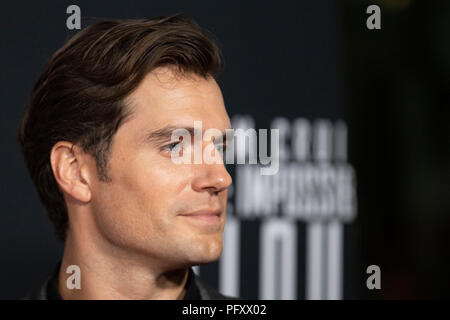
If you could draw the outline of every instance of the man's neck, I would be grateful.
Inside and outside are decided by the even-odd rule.
[[[137,254],[128,252],[116,247],[108,248],[106,243],[99,244],[88,241],[77,241],[72,235],[68,234],[65,245],[64,253],[58,278],[58,290],[63,300],[78,299],[106,299],[115,299],[119,300],[134,299],[138,300],[155,299],[183,299],[186,293],[186,284],[189,272],[188,268],[168,271],[156,268],[152,260]],[[65,272],[70,265],[75,265],[80,268],[81,288],[68,289],[67,280],[71,275]]]

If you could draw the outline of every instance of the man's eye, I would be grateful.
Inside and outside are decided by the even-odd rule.
[[[225,148],[227,147],[223,144],[216,144],[215,146],[218,151],[223,154],[224,150],[224,148]]]
[[[179,147],[179,146],[181,142],[182,141],[178,141],[178,142],[171,143],[167,145],[166,145],[162,148],[165,150],[171,151],[175,150],[175,148]]]

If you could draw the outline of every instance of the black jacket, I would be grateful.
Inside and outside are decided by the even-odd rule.
[[[224,296],[216,290],[205,283],[194,273],[192,269],[189,269],[189,274],[186,286],[187,291],[184,300],[233,300],[238,298]],[[59,263],[53,272],[45,281],[43,285],[29,292],[23,299],[28,300],[61,300],[57,287],[57,284],[60,264]]]

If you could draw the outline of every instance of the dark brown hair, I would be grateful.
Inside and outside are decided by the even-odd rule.
[[[181,73],[193,73],[206,78],[210,75],[214,76],[220,67],[221,62],[219,49],[215,43],[193,20],[182,15],[175,15],[148,20],[120,20],[100,21],[82,30],[74,36],[57,51],[50,58],[34,87],[19,129],[18,138],[27,167],[43,204],[60,240],[64,241],[69,223],[65,201],[54,177],[50,162],[50,153],[53,146],[59,141],[69,141],[80,145],[82,149],[96,158],[96,165],[100,180],[108,182],[107,164],[114,134],[127,118],[130,112],[123,101],[138,85],[147,73],[161,66],[171,66]]]

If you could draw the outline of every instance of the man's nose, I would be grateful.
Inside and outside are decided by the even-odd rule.
[[[201,165],[194,165],[199,167],[196,168],[196,175],[192,183],[193,189],[198,192],[208,191],[211,192],[218,193],[227,189],[231,185],[232,179],[230,175],[226,169],[224,164],[215,163],[211,164],[202,163]]]

